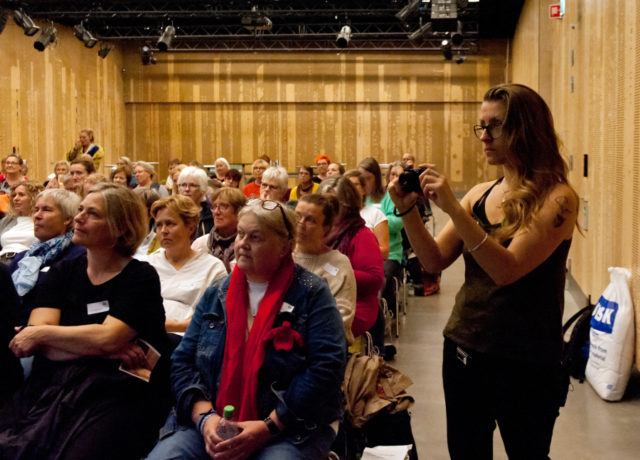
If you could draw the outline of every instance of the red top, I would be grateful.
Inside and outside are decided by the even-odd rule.
[[[378,294],[383,285],[384,277],[383,260],[376,237],[371,230],[363,226],[352,239],[349,244],[348,251],[345,255],[350,259],[355,276],[357,288],[356,309],[355,315],[352,325],[352,330],[354,337],[358,337],[371,328],[376,320],[378,312]]]
[[[245,186],[242,191],[245,196],[250,199],[253,198],[259,198],[260,196],[260,186],[255,183],[257,182],[253,181]]]

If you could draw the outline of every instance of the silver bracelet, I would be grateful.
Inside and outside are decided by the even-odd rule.
[[[477,250],[487,241],[488,237],[488,233],[485,233],[484,237],[483,238],[477,245],[472,248],[468,250],[468,253],[471,253]]]

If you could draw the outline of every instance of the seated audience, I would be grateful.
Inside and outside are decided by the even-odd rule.
[[[13,186],[27,179],[22,173],[21,168],[25,161],[16,153],[11,153],[4,159],[3,166],[3,174],[4,178],[0,181],[0,193],[4,193],[9,194],[12,186]]]
[[[402,167],[405,169],[411,169],[415,168],[415,156],[410,153],[405,153],[402,158],[401,163]]]
[[[133,175],[134,163],[126,156],[122,156],[118,158],[116,164],[116,168],[120,168],[123,167],[127,169],[127,170],[131,172],[132,176],[129,183],[129,188],[135,188],[138,184],[136,179]]]
[[[243,178],[241,172],[236,169],[230,169],[226,174],[223,183],[223,185],[228,187],[239,188]]]
[[[389,254],[384,263],[384,269],[385,281],[382,295],[386,299],[390,312],[395,316],[395,307],[396,293],[394,277],[400,279],[402,275],[402,269],[401,265],[403,253],[401,232],[403,228],[402,218],[394,214],[395,206],[388,192],[382,186],[382,180],[381,171],[378,163],[373,157],[368,157],[359,163],[359,171],[364,175],[366,184],[367,204],[377,207],[387,216],[389,231]],[[395,171],[398,176],[403,171],[400,163],[392,163],[390,170]]]
[[[102,182],[106,183],[110,182],[109,178],[103,174],[99,173],[92,173],[86,178],[83,184],[83,196],[85,196],[92,187],[97,184]]]
[[[195,251],[191,249],[191,241],[198,222],[199,210],[192,200],[184,196],[178,195],[158,200],[151,206],[151,214],[155,222],[157,235],[161,248],[149,255],[139,259],[149,262],[159,274],[166,319],[165,325],[167,332],[182,333],[186,330],[198,301],[213,281],[227,274],[222,262],[205,251]]]
[[[54,170],[52,175],[50,175],[48,180],[44,184],[45,188],[57,188],[64,189],[64,176],[68,174],[70,170],[70,163],[65,160],[59,160],[54,165]]]
[[[353,270],[349,259],[343,254],[336,250],[330,249],[325,243],[325,238],[331,230],[334,220],[338,213],[339,207],[337,200],[334,196],[327,194],[314,194],[304,196],[298,200],[295,212],[297,224],[295,252],[293,256],[295,262],[315,274],[325,279],[334,298],[343,321],[347,343],[351,344],[353,339],[351,328],[355,312],[357,286]]]
[[[246,204],[247,200],[245,196],[237,189],[224,187],[215,191],[212,197],[212,206],[214,225],[209,234],[201,236],[195,240],[191,246],[193,250],[207,249],[209,253],[222,261],[227,272],[230,273],[235,260],[234,245],[237,233],[238,212]]]
[[[161,198],[168,196],[168,191],[159,183],[154,180],[156,173],[154,167],[150,163],[143,161],[137,161],[133,170],[134,175],[138,184],[135,188],[150,188],[157,191]]]
[[[294,201],[298,200],[301,197],[308,194],[312,194],[316,192],[319,184],[313,181],[313,169],[309,166],[300,166],[298,174],[298,185],[292,189],[289,196],[289,200]]]
[[[123,167],[118,167],[113,170],[111,174],[111,182],[123,186],[128,187],[131,182],[132,172],[127,166],[121,166]]]
[[[147,211],[147,223],[148,233],[142,241],[135,252],[134,257],[150,254],[160,248],[160,244],[156,234],[156,229],[155,222],[151,214],[151,207],[156,201],[160,199],[159,195],[155,190],[148,188],[137,188],[133,190],[136,195],[139,196]]]
[[[178,189],[178,178],[180,174],[187,166],[186,164],[181,163],[179,164],[174,166],[171,176],[172,180],[172,188],[173,189],[169,190],[171,195],[177,195],[180,193]]]
[[[315,157],[315,161],[317,170],[317,176],[313,178],[313,182],[320,183],[328,177],[328,167],[331,162],[330,158],[326,155],[319,155]]]
[[[145,210],[133,192],[121,186],[101,182],[94,186],[82,202],[75,218],[73,242],[86,247],[86,256],[60,262],[51,267],[29,319],[29,326],[22,329],[10,342],[10,348],[17,357],[34,356],[32,372],[19,392],[0,409],[0,458],[16,458],[139,459],[150,449],[168,409],[168,341],[164,326],[165,319],[158,275],[152,267],[131,257],[145,233]],[[142,368],[136,377],[119,369],[120,365],[132,370]],[[154,354],[147,344],[156,349],[160,356],[151,372]]]
[[[170,195],[174,187],[173,172],[176,166],[182,163],[182,160],[178,158],[173,158],[168,161],[168,174],[167,178],[165,182],[165,188],[169,191]]]
[[[14,327],[19,324],[18,319],[20,304],[19,298],[16,292],[8,270],[6,266],[0,264],[0,291],[2,294],[2,302],[0,302],[0,367],[2,370],[2,376],[0,379],[0,406],[10,399],[15,391],[19,388],[23,380],[23,369],[18,358],[12,352],[9,347],[9,343],[16,333]]]
[[[345,364],[345,339],[341,319],[326,282],[293,262],[291,254],[295,236],[294,214],[279,202],[256,200],[250,202],[240,211],[236,247],[237,264],[231,275],[217,282],[206,291],[182,340],[173,354],[171,378],[177,406],[166,422],[161,439],[147,459],[222,457],[227,458],[327,459],[342,412],[341,386]],[[225,405],[234,405],[240,433],[227,440],[221,439],[216,432]]]
[[[94,144],[94,132],[90,129],[83,129],[79,132],[79,136],[75,143],[73,148],[67,153],[67,160],[71,162],[81,155],[88,155],[94,164],[94,170],[99,170],[101,162],[104,157],[104,152],[101,146]]]
[[[378,293],[382,286],[384,277],[382,256],[379,249],[378,243],[373,232],[366,227],[360,215],[361,196],[348,178],[342,177],[335,177],[324,180],[319,189],[319,193],[331,193],[336,195],[339,203],[339,210],[337,218],[326,240],[329,247],[336,249],[350,259],[356,280],[357,292],[355,316],[352,325],[352,331],[355,338],[359,337],[373,326],[377,318],[379,309],[378,302]]]
[[[253,198],[260,198],[260,188],[262,181],[262,177],[265,170],[269,167],[269,163],[263,159],[259,159],[254,161],[252,165],[252,178],[246,186],[242,190],[245,196],[250,199]]]
[[[199,209],[199,220],[196,231],[195,237],[197,238],[210,232],[214,224],[213,216],[211,210],[210,204],[207,200],[206,192],[208,184],[208,177],[206,173],[203,169],[192,166],[188,166],[181,171],[177,181],[180,195],[190,198],[196,205]]]
[[[17,254],[28,249],[35,239],[34,232],[34,223],[33,219],[35,199],[38,194],[43,190],[43,186],[35,181],[22,181],[12,186],[10,192],[10,205],[8,214],[0,222],[0,264],[9,265]]]
[[[328,167],[327,173],[327,177],[341,176],[341,175],[345,174],[345,169],[343,165],[339,163],[330,163]]]
[[[273,166],[266,169],[262,175],[262,179],[260,187],[260,198],[263,200],[283,201],[288,188],[288,174],[285,168],[278,166]]]
[[[66,177],[65,180],[65,189],[72,191],[82,198],[83,195],[84,187],[84,182],[89,175],[95,172],[94,164],[90,157],[86,155],[80,155],[71,162],[69,176],[70,174],[70,182],[67,186]]]
[[[365,191],[365,180],[363,175],[357,170],[350,170],[343,175],[348,178],[355,187],[361,196],[362,200],[360,214],[364,220],[366,227],[372,230],[378,241],[383,260],[388,259],[389,249],[389,234],[388,219],[381,210],[376,207],[369,205],[365,205],[366,196]]]
[[[35,241],[28,249],[16,255],[10,267],[14,284],[21,301],[21,306],[18,325],[26,325],[37,298],[52,265],[62,260],[70,260],[85,254],[85,248],[72,242],[73,230],[73,220],[78,211],[80,199],[76,194],[62,189],[47,189],[36,196],[35,211],[33,216]]]
[[[215,175],[214,179],[217,181],[218,185],[222,185],[226,176],[227,172],[231,169],[229,162],[223,157],[218,157],[214,163],[215,167]]]

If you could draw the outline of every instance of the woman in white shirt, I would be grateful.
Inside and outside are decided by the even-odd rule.
[[[17,253],[27,250],[35,239],[33,218],[35,198],[43,189],[42,185],[34,181],[24,181],[13,185],[10,192],[10,209],[8,215],[0,221],[0,263],[8,265]]]
[[[199,217],[199,209],[191,199],[181,195],[175,195],[156,201],[151,208],[151,213],[156,223],[156,231],[161,247],[151,255],[139,257],[152,265],[159,275],[166,318],[166,332],[182,333],[186,330],[199,299],[214,280],[226,275],[224,264],[218,259],[203,251],[195,251],[191,249],[191,239],[195,232]]]

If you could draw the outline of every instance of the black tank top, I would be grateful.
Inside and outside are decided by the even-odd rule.
[[[514,360],[544,363],[556,363],[560,358],[562,342],[562,317],[564,305],[565,264],[572,240],[564,240],[545,261],[525,276],[513,283],[505,286],[498,286],[466,251],[463,256],[465,261],[465,282],[457,294],[452,314],[444,330],[444,336],[468,349]],[[498,179],[473,206],[472,211],[479,224],[490,233],[501,224],[491,225],[486,217],[485,202],[490,192],[503,179]],[[502,244],[508,248],[510,239]]]

